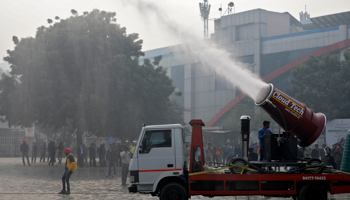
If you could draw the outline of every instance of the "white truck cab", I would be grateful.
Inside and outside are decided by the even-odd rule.
[[[153,195],[159,195],[168,183],[178,184],[186,189],[188,182],[185,173],[188,173],[184,160],[184,154],[183,150],[184,142],[184,128],[179,124],[170,124],[168,125],[152,125],[143,127],[132,158],[129,166],[131,187],[129,185],[129,192],[151,193]]]

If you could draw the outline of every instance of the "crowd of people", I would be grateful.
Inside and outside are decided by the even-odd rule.
[[[97,167],[97,157],[100,167],[106,167],[108,163],[108,172],[106,176],[109,177],[111,176],[111,171],[112,167],[114,172],[112,176],[116,176],[116,167],[122,167],[122,185],[126,185],[126,181],[130,160],[133,154],[135,147],[134,143],[125,143],[123,144],[118,142],[109,145],[109,149],[106,151],[106,146],[103,142],[97,149],[95,143],[91,143],[89,147],[83,144],[69,151],[77,157],[77,167]],[[33,142],[31,150],[32,150],[32,156],[31,163],[36,163],[36,159],[38,156],[40,157],[39,162],[48,162],[48,166],[54,166],[55,163],[62,164],[62,158],[64,154],[66,154],[65,150],[68,146],[68,143],[61,142],[57,145],[54,141],[50,141],[47,146],[44,141],[39,145],[35,142]],[[20,146],[20,150],[22,154],[23,165],[26,165],[25,160],[26,159],[29,166],[31,165],[30,162],[28,153],[29,153],[30,148],[27,142],[24,139]],[[69,177],[67,173],[65,175]]]
[[[345,142],[345,138],[342,138],[339,142],[332,145],[332,148],[328,147],[327,148],[327,144],[322,144],[322,148],[319,148],[317,143],[312,150],[310,147],[303,149],[304,157],[315,158],[320,159],[324,164],[328,166],[332,166],[335,170],[336,169],[340,170],[343,154]]]
[[[236,145],[232,142],[227,141],[224,145],[219,145],[213,144],[209,142],[205,145],[203,152],[204,152],[204,157],[207,164],[210,165],[228,164],[231,159],[237,157],[242,157],[242,144]],[[252,143],[252,144],[248,150],[248,159],[252,161],[256,161],[258,160],[260,155],[259,152],[259,145],[256,143]],[[201,158],[201,154],[198,148],[196,152],[197,160],[199,162]]]
[[[339,143],[334,144],[331,149],[326,143],[322,144],[322,148],[318,148],[318,144],[315,144],[313,150],[309,147],[298,147],[298,158],[314,158],[318,159],[322,161],[324,165],[333,167],[333,169],[340,169],[341,165],[345,142],[345,138],[342,138]],[[242,157],[242,145],[236,145],[228,140],[224,145],[216,145],[209,142],[203,147],[205,162],[209,165],[228,164],[231,159],[238,157],[238,158]],[[263,126],[258,132],[259,143],[252,143],[248,149],[248,159],[251,161],[264,161],[264,135],[269,134],[275,134],[269,130],[270,126],[270,121],[263,121]],[[196,153],[197,161],[201,161],[201,151],[197,147]]]

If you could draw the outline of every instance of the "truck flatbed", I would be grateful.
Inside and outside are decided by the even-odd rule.
[[[201,175],[189,176],[189,191],[190,195],[226,196],[237,195],[252,195],[285,196],[297,195],[297,189],[309,184],[324,189],[324,191],[330,191],[331,194],[347,193],[350,189],[350,175],[338,174],[199,174]]]

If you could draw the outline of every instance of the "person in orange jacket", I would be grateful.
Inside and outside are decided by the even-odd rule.
[[[64,194],[69,195],[70,193],[70,188],[69,179],[71,175],[75,172],[77,168],[77,164],[76,160],[72,154],[71,153],[71,149],[67,148],[65,148],[66,158],[65,171],[62,177],[62,180],[63,188],[61,192],[58,193],[60,194]],[[66,191],[65,183],[67,183],[67,189]]]

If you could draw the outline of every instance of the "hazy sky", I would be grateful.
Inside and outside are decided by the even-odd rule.
[[[76,9],[80,15],[85,11],[90,11],[96,8],[98,9],[117,13],[117,23],[127,28],[127,32],[131,33],[135,32],[140,34],[140,38],[144,40],[143,51],[147,50],[172,45],[180,42],[169,34],[162,32],[162,29],[155,23],[143,20],[145,17],[136,10],[127,5],[121,0],[0,0],[0,55],[2,59],[6,54],[6,50],[15,48],[12,41],[12,36],[16,36],[20,38],[34,36],[37,28],[42,25],[47,26],[47,19],[58,16],[62,19],[71,16],[70,9]],[[305,5],[307,6],[307,10],[313,17],[342,12],[350,11],[350,0],[247,0],[235,0],[235,13],[259,8],[271,11],[280,12],[288,12],[299,20],[299,12],[305,10]],[[199,7],[198,3],[204,0],[143,0],[149,2],[154,2],[158,6],[175,22],[192,32],[200,38],[203,37],[203,23],[200,18]],[[210,19],[219,18],[220,16],[219,8],[221,4],[224,12],[227,8],[228,0],[208,0],[211,5]],[[209,20],[209,33],[213,33],[213,20]],[[129,2],[134,0],[124,0]]]

